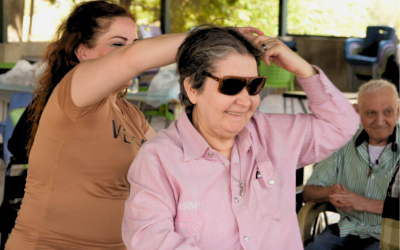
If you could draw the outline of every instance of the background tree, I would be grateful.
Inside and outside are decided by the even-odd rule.
[[[367,25],[388,25],[396,28],[398,36],[400,36],[400,1],[396,0],[337,0],[333,2],[329,0],[288,0],[287,30],[289,34],[300,35],[334,36],[343,37],[364,37]],[[251,26],[258,27],[270,36],[278,36],[278,26],[279,0],[170,0],[170,32],[183,32],[201,24],[213,22],[217,24],[233,26]],[[49,15],[43,15],[40,9],[44,6],[43,2],[54,5],[52,7],[61,6],[55,11],[46,11],[50,14],[59,11],[57,18],[61,21],[71,10],[65,2],[69,2],[71,8],[84,0],[7,0],[13,2],[21,2],[28,6],[35,5],[34,11],[26,6],[24,20],[30,20],[30,24],[24,21],[22,29],[17,23],[12,23],[16,20],[22,20],[21,14],[18,18],[14,18],[9,23],[18,33],[17,39],[24,30],[28,30],[29,25],[32,26],[33,41],[46,41],[34,39],[43,39],[44,35],[36,36],[36,33],[49,26],[48,36],[47,40],[50,40],[59,24],[53,21],[49,21]],[[130,10],[136,17],[139,25],[147,24],[160,25],[160,8],[161,0],[118,0],[121,4]],[[38,19],[46,19],[38,23]]]
[[[400,30],[400,1],[388,0],[337,0],[333,2],[330,0],[321,0],[317,1],[311,0],[288,0],[288,25],[287,30],[289,34],[308,35],[336,36],[341,37],[365,37],[366,31],[366,27],[372,25],[388,25],[396,28],[398,37]]]
[[[217,24],[233,26],[253,26],[259,28],[269,35],[276,36],[278,32],[278,22],[279,4],[278,0],[263,1],[261,0],[254,0],[250,1],[246,0],[232,0],[224,1],[216,0],[198,1],[176,0],[171,0],[171,5],[170,14],[171,18],[170,23],[171,31],[176,32],[186,31],[193,27],[197,26],[204,23],[209,23],[213,22]]]

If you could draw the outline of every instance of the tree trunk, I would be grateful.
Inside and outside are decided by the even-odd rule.
[[[12,32],[7,34],[9,39],[11,38],[10,42],[18,42],[22,41],[22,29],[24,10],[24,0],[10,0],[9,3],[9,9],[5,11],[9,12],[8,13],[8,23],[12,28]],[[6,31],[7,33],[7,28]]]

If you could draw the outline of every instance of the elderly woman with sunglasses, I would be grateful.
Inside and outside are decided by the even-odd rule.
[[[235,28],[203,27],[192,31],[178,50],[177,61],[181,90],[181,103],[186,106],[186,112],[166,130],[161,131],[158,135],[143,146],[131,167],[128,176],[131,186],[130,196],[126,203],[123,225],[123,239],[128,249],[302,249],[295,207],[295,169],[324,159],[345,144],[357,130],[359,119],[349,102],[333,85],[319,68],[312,66],[285,46],[281,41],[265,36],[244,37]],[[256,110],[260,101],[259,95],[266,79],[257,75],[257,63],[262,58],[269,65],[271,61],[279,66],[294,73],[308,96],[313,114],[265,114]]]

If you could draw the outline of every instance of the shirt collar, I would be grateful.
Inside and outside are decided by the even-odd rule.
[[[188,108],[182,114],[177,122],[177,129],[181,139],[183,149],[184,161],[188,161],[201,158],[210,151],[213,150],[207,142],[195,128],[189,119],[188,114],[190,115],[192,110]],[[251,133],[249,130],[246,125],[238,135],[238,139],[239,149],[249,151],[252,143]]]
[[[392,151],[397,151],[398,138],[398,134],[397,132],[399,128],[397,127],[400,125],[396,124],[395,128],[392,134],[392,135],[389,136],[388,143],[392,143]],[[361,129],[363,130],[360,130],[358,135],[356,136],[355,145],[357,147],[361,145],[364,141],[368,142],[369,138],[369,136],[365,129]]]

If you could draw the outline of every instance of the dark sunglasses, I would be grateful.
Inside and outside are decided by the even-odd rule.
[[[225,76],[221,78],[216,77],[207,72],[203,72],[203,75],[211,78],[215,80],[219,83],[218,91],[223,94],[230,95],[237,95],[245,86],[250,96],[251,95],[256,95],[260,93],[264,86],[266,81],[266,76],[250,77],[229,76]]]

